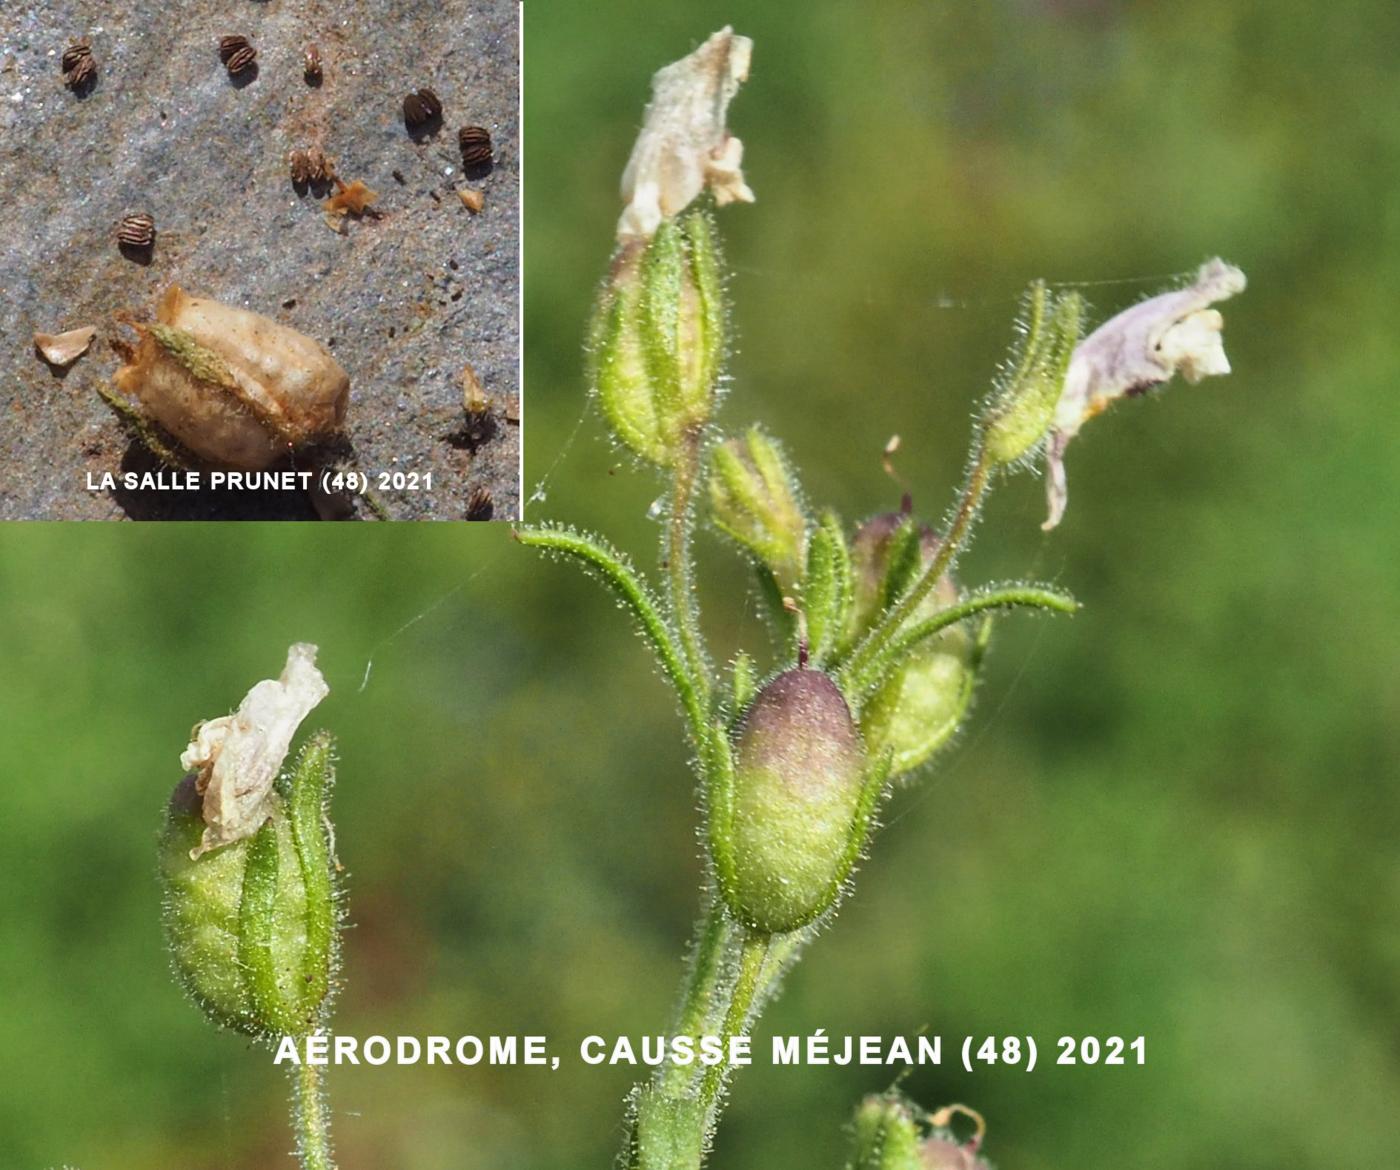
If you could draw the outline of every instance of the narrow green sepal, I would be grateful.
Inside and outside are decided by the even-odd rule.
[[[287,1034],[296,1032],[297,1015],[284,996],[274,951],[279,925],[277,918],[279,891],[279,842],[277,827],[269,819],[249,842],[239,913],[239,962],[243,969],[253,1015],[262,1030],[271,1034]]]
[[[880,585],[879,600],[880,609],[886,609],[899,600],[914,581],[923,565],[923,536],[921,527],[910,514],[891,536],[886,554],[886,570]]]
[[[757,686],[757,675],[756,666],[752,657],[746,651],[740,650],[735,657],[732,669],[732,709],[736,712],[741,712],[746,709],[755,694]]]
[[[839,519],[832,512],[826,512],[809,539],[807,566],[802,589],[802,603],[806,618],[810,657],[816,665],[822,665],[835,649],[847,623],[853,590],[850,554]]]
[[[1050,429],[1064,386],[1067,369],[1082,332],[1083,302],[1078,293],[1070,292],[1051,297],[1043,282],[1035,282],[1028,291],[1022,317],[1022,335],[1012,370],[992,396],[982,419],[982,449],[993,466],[1015,465],[1035,452]]]

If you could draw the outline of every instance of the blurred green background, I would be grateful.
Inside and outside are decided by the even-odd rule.
[[[963,580],[1032,575],[1073,589],[1087,606],[1078,619],[1004,621],[969,733],[896,805],[844,913],[796,970],[758,1032],[1034,1034],[1043,1047],[1039,1070],[918,1070],[904,1086],[929,1107],[960,1099],[989,1116],[991,1156],[1006,1170],[1088,1166],[1306,1168],[1400,1166],[1400,850],[1396,405],[1400,158],[1399,18],[1391,5],[1045,3],[670,5],[527,5],[527,487],[543,483],[529,514],[600,528],[647,560],[659,536],[645,512],[661,486],[610,447],[584,401],[580,339],[618,210],[615,190],[654,70],[730,19],[756,40],[753,75],[731,112],[759,203],[723,211],[737,334],[726,426],[762,419],[786,441],[813,498],[859,518],[898,501],[878,455],[892,432],[916,506],[936,520],[957,484],[973,406],[1005,350],[1018,294],[1031,277],[1085,284],[1100,319],[1217,253],[1246,269],[1250,291],[1224,307],[1234,375],[1115,408],[1071,447],[1066,524],[1044,537],[1042,484],[1022,476],[992,498]],[[313,719],[341,737],[335,816],[352,909],[338,1031],[550,1033],[566,1049],[583,1035],[656,1032],[669,1016],[699,879],[693,796],[675,709],[621,615],[591,582],[516,547],[500,525],[344,527],[8,527],[2,541],[0,808],[0,1166],[236,1170],[290,1165],[284,1087],[267,1054],[208,1027],[172,984],[161,948],[153,840],[191,723],[225,711],[299,639],[317,641],[333,693]],[[330,1082],[343,1170],[609,1166],[629,1069],[559,1070],[339,1070]],[[756,1067],[740,1073],[713,1164],[731,1169],[839,1167],[843,1126],[859,1095],[889,1083],[882,1069]],[[746,572],[716,538],[700,537],[706,622],[717,655],[767,646]],[[1147,1068],[1059,1069],[1045,1060],[1057,1035],[1147,1035]]]

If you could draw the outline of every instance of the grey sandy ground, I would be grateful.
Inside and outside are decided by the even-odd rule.
[[[87,474],[153,466],[145,452],[133,447],[95,390],[120,364],[108,339],[130,335],[112,320],[116,310],[149,312],[168,283],[266,314],[326,343],[352,377],[348,432],[363,472],[432,472],[433,492],[383,491],[382,500],[393,517],[462,519],[472,488],[490,489],[497,517],[512,517],[518,505],[519,202],[517,0],[326,3],[280,0],[84,3],[43,0],[0,9],[0,210],[0,518],[310,517],[309,501],[300,495],[196,496],[88,492]],[[285,156],[309,145],[321,145],[346,180],[360,179],[380,193],[381,219],[350,220],[343,235],[328,228],[318,195],[292,188]],[[50,370],[31,346],[34,330],[53,332],[89,324],[100,328],[92,349],[63,375]],[[495,407],[495,433],[479,444],[462,442],[460,372],[471,361]],[[415,142],[403,128],[400,99],[421,84],[435,89],[445,108],[442,128]],[[497,147],[494,170],[465,180],[454,133],[467,122],[487,126]],[[99,70],[95,88],[84,97],[63,88],[59,59],[70,40],[89,37]],[[149,265],[120,254],[113,231],[124,214],[153,214],[159,236]],[[257,76],[233,82],[218,60],[219,37],[245,34],[258,51]],[[320,46],[325,78],[319,89],[303,81],[301,54],[310,41]],[[466,185],[485,191],[485,207],[473,216],[455,193]]]

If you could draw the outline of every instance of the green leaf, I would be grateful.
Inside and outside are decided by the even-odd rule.
[[[599,538],[549,526],[517,527],[514,537],[524,545],[568,557],[579,563],[606,585],[631,613],[641,634],[651,647],[683,707],[694,744],[704,745],[708,734],[706,716],[698,687],[686,668],[676,639],[644,582],[619,551]]]
[[[920,645],[950,626],[973,616],[995,610],[1025,608],[1070,614],[1076,613],[1081,606],[1072,596],[1046,587],[1009,586],[990,589],[970,596],[926,619],[911,623],[894,635],[880,652],[874,656],[855,675],[845,674],[841,680],[843,689],[857,703],[876,687]]]

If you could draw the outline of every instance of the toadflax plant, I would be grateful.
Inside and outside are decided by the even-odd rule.
[[[300,642],[290,647],[281,677],[256,683],[233,714],[199,723],[180,761],[187,773],[171,797],[160,845],[166,937],[175,971],[193,999],[213,1022],[273,1045],[291,1037],[299,1047],[325,1025],[339,962],[338,939],[341,905],[327,803],[333,776],[333,739],[324,731],[311,735],[288,770],[282,768],[300,724],[330,691],[315,664],[316,647]],[[294,1060],[296,1152],[304,1170],[333,1170],[328,1113],[318,1065]]]
[[[1190,381],[1228,372],[1216,303],[1244,289],[1243,273],[1218,259],[1203,265],[1194,283],[1136,304],[1083,338],[1085,309],[1078,295],[1035,282],[1026,292],[1011,354],[977,413],[965,482],[941,528],[922,522],[906,507],[850,527],[831,511],[810,511],[783,448],[760,427],[725,439],[714,424],[726,346],[725,268],[712,215],[694,206],[707,192],[716,205],[754,200],[742,174],[742,143],[726,129],[727,107],[747,74],[752,43],[726,28],[660,73],[621,186],[624,201],[610,273],[599,294],[590,336],[592,395],[614,438],[666,479],[661,591],[603,538],[552,525],[521,527],[520,542],[574,560],[600,579],[629,610],[680,701],[702,800],[707,863],[699,923],[671,1033],[727,1039],[745,1032],[807,942],[834,916],[873,834],[878,810],[900,780],[933,759],[965,722],[995,613],[1017,609],[1073,613],[1077,603],[1054,588],[1019,584],[965,588],[952,574],[987,493],[1000,477],[1046,460],[1051,528],[1061,520],[1067,502],[1064,451],[1084,423],[1117,399],[1141,394],[1181,374]],[[762,677],[747,652],[721,673],[706,650],[692,575],[691,537],[702,504],[709,518],[755,565],[782,650],[775,668]],[[705,1160],[721,1108],[729,1070],[720,1065],[663,1068],[630,1095],[622,1164],[634,1170],[693,1170]],[[946,1119],[917,1121],[908,1103],[879,1097],[857,1113],[855,1166],[977,1166],[976,1150],[945,1135]]]

